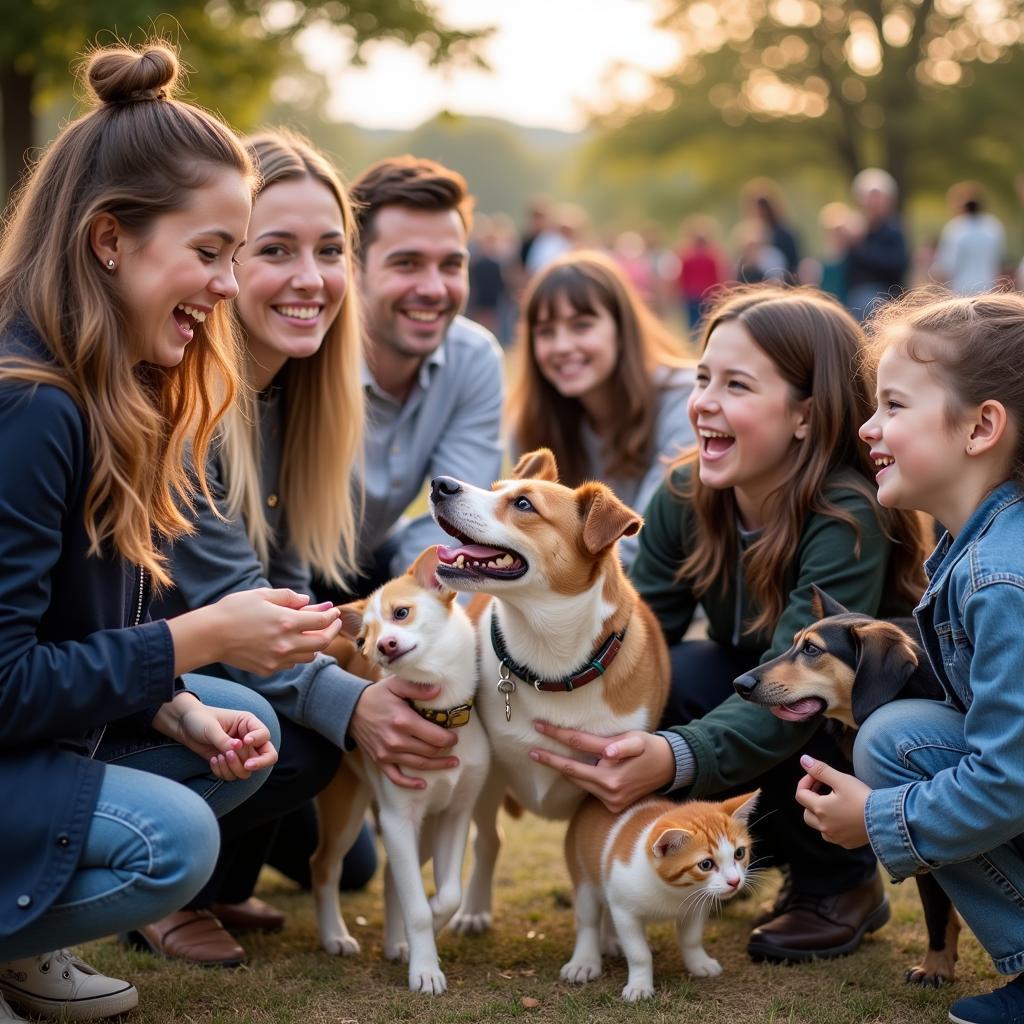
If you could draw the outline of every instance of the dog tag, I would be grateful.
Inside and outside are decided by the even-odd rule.
[[[510,722],[511,718],[511,711],[510,694],[516,691],[516,683],[511,677],[508,666],[503,662],[499,665],[499,681],[497,684],[497,688],[500,693],[504,695],[505,701],[505,712],[506,722]]]

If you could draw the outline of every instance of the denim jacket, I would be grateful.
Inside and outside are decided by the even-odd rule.
[[[967,753],[959,763],[928,780],[872,792],[864,816],[872,848],[892,877],[897,880],[928,869],[971,859],[1024,833],[1024,491],[1015,483],[1003,483],[983,500],[954,540],[947,533],[925,565],[930,583],[915,613],[927,655],[945,689],[948,703],[963,711]]]

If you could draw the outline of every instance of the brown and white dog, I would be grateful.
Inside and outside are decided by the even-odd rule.
[[[535,731],[534,720],[604,735],[655,727],[667,697],[669,677],[668,654],[660,627],[623,572],[617,553],[617,539],[637,533],[643,520],[601,483],[591,482],[574,489],[559,484],[555,459],[547,448],[523,455],[509,480],[498,481],[487,491],[445,476],[432,480],[430,504],[435,521],[460,544],[439,550],[438,579],[454,589],[492,595],[478,606],[481,664],[478,704],[491,746],[492,769],[473,816],[477,829],[473,872],[462,907],[451,927],[463,933],[484,931],[491,924],[493,873],[501,842],[496,817],[506,792],[525,808],[545,818],[569,820],[585,793],[559,772],[531,760],[528,750],[545,746],[564,754],[566,749]]]
[[[851,751],[853,735],[868,716],[888,701],[910,698],[944,700],[945,693],[918,644],[917,626],[913,619],[879,620],[850,611],[814,586],[810,607],[819,620],[797,634],[791,647],[776,658],[738,677],[733,685],[741,697],[765,707],[782,720],[797,722],[821,715],[840,725],[838,740]],[[953,981],[960,923],[951,901],[930,874],[915,875],[924,912],[928,936],[928,950],[922,963],[906,970],[904,979],[911,984],[936,986]]]
[[[461,871],[473,807],[487,775],[490,749],[474,703],[477,680],[475,630],[453,592],[435,578],[436,547],[423,552],[406,575],[390,581],[362,601],[341,607],[344,632],[356,639],[363,655],[384,671],[395,673],[410,681],[441,686],[441,692],[435,699],[412,702],[423,716],[446,727],[459,728],[458,767],[424,773],[425,789],[404,789],[393,784],[358,750],[345,754],[338,774],[316,799],[321,839],[311,865],[321,943],[328,952],[347,955],[359,952],[359,943],[351,936],[339,909],[338,888],[342,860],[359,833],[369,803],[375,805],[388,862],[385,883],[385,954],[393,960],[408,957],[410,990],[437,995],[448,987],[438,959],[435,935],[451,918],[461,904]],[[432,857],[436,894],[427,900],[420,871],[421,863]]]

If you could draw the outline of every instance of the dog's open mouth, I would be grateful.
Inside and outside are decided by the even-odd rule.
[[[436,571],[439,577],[447,579],[468,578],[485,578],[499,580],[511,580],[519,578],[525,574],[528,568],[526,560],[513,550],[478,543],[440,516],[434,516],[444,531],[464,543],[454,547],[438,546],[437,551],[439,563]]]
[[[772,713],[784,721],[795,722],[804,721],[824,711],[827,705],[824,699],[817,697],[807,697],[789,704],[772,705],[769,709]]]

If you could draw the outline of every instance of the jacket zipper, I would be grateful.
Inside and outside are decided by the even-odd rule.
[[[132,628],[140,625],[143,608],[145,579],[145,567],[139,564],[139,583],[137,600],[134,620],[131,624]],[[107,726],[105,724],[101,729],[98,737],[89,755],[90,759],[94,758],[100,744],[105,734]]]

